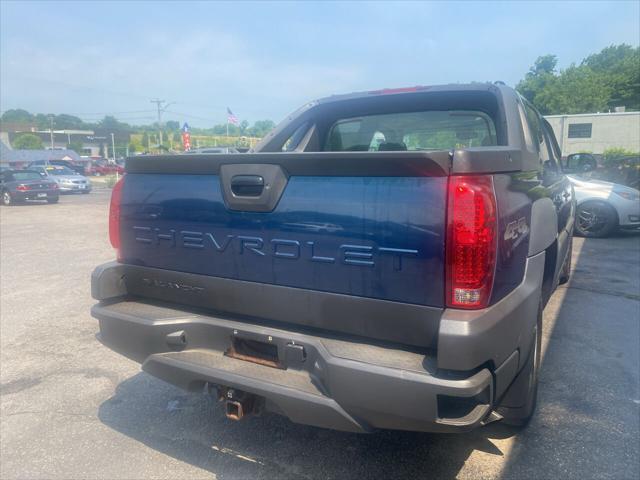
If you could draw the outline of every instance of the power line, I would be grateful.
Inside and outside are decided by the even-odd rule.
[[[157,106],[158,126],[160,145],[164,144],[163,143],[162,122],[162,113],[166,111],[166,109],[174,102],[168,103],[163,100],[157,98],[151,100],[151,103],[155,103]]]
[[[192,118],[200,120],[210,121],[212,120],[209,116],[209,118],[202,117],[184,113],[166,110],[164,110],[168,113],[170,113],[176,115],[180,115],[188,118]]]
[[[116,112],[117,111],[103,112],[73,112],[69,113],[65,112],[65,114],[70,115],[115,115],[135,113],[150,113],[156,111],[151,109],[149,110],[122,111]]]

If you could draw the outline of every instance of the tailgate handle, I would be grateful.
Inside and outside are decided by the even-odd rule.
[[[259,175],[237,175],[231,178],[231,191],[235,196],[252,197],[258,197],[262,194],[264,187],[264,178]]]

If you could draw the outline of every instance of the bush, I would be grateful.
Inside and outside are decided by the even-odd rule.
[[[640,153],[630,151],[620,147],[615,147],[607,149],[603,152],[603,164],[607,167],[620,167],[625,166],[624,158],[627,157],[636,156],[640,155]]]
[[[603,155],[602,168],[592,173],[593,178],[629,186],[634,188],[638,188],[640,181],[640,154],[621,148],[611,148],[604,150]]]
[[[105,178],[105,185],[109,188],[113,188],[115,185],[117,180],[115,175],[110,175]]]
[[[34,150],[43,149],[43,143],[41,139],[36,135],[29,133],[25,133],[18,136],[13,142],[13,148],[16,149]]]

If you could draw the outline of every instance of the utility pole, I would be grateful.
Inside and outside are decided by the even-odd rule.
[[[114,137],[114,133],[111,133],[112,147],[112,157],[114,164],[116,161],[115,144]]]
[[[53,127],[54,119],[53,115],[49,115],[50,125],[50,149],[53,150],[54,150],[54,144]]]
[[[114,164],[115,166],[116,164],[116,181],[119,181],[119,174],[117,168],[116,157],[115,148],[114,133],[111,133],[112,147],[112,156]]]
[[[158,124],[159,138],[159,145],[163,145],[162,122],[162,115],[173,102],[168,103],[163,100],[157,98],[151,100],[151,103],[155,103],[157,107]]]

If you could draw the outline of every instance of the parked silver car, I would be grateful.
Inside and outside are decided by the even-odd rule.
[[[37,166],[30,169],[36,171],[41,174],[40,175],[56,182],[60,193],[78,193],[88,194],[92,188],[91,182],[85,177],[64,166],[49,165],[45,166]]]
[[[577,210],[575,228],[578,234],[587,237],[605,237],[616,229],[635,230],[640,230],[640,190],[605,181],[591,179],[578,175],[570,175],[568,176],[574,187],[577,204]]]

